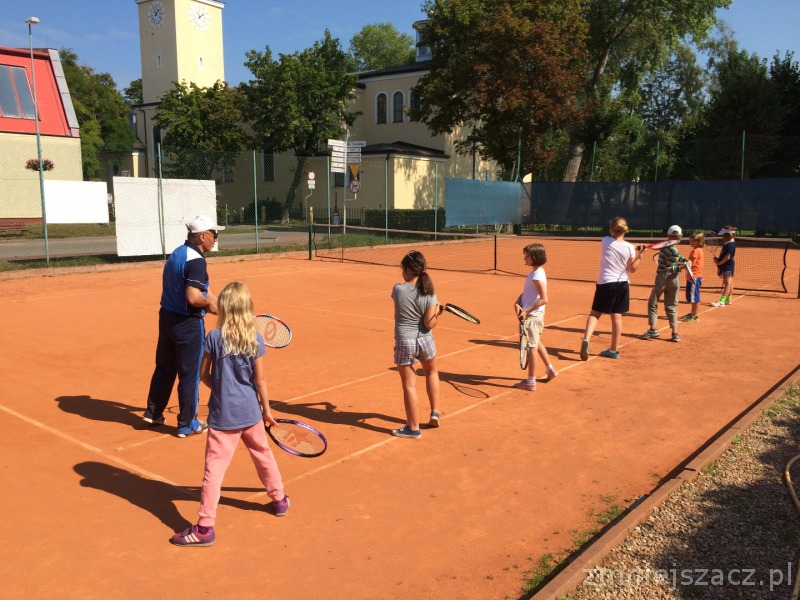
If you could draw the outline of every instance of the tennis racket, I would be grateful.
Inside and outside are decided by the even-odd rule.
[[[668,239],[649,245],[645,245],[645,249],[656,250],[676,245],[681,241],[678,239]]]
[[[476,317],[467,311],[453,304],[448,303],[444,305],[444,310],[449,312],[463,319],[475,324],[480,324],[480,320]]]
[[[277,425],[266,426],[266,432],[277,446],[289,453],[297,456],[310,458],[322,455],[327,450],[327,441],[323,434],[308,424],[299,421],[286,419],[276,419]]]
[[[686,274],[687,282],[691,284],[695,284],[695,279],[692,272],[692,263],[690,260],[683,264],[686,270]]]
[[[524,322],[521,318],[519,324],[520,329],[519,348],[519,360],[520,368],[523,370],[527,369],[529,358],[529,353],[530,341],[528,337],[527,332],[524,326]]]
[[[288,325],[278,318],[267,314],[255,315],[254,319],[256,331],[261,334],[264,339],[266,346],[273,348],[282,348],[288,345],[292,339],[292,332]]]

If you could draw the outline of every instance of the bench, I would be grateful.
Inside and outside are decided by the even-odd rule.
[[[22,221],[14,220],[0,220],[0,232],[11,231],[19,231],[21,235],[26,229],[26,223]]]

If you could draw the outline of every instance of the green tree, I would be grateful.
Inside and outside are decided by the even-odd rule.
[[[232,167],[239,152],[250,144],[251,139],[242,127],[246,98],[240,89],[228,87],[225,82],[218,82],[207,88],[202,88],[193,83],[174,82],[173,87],[163,95],[154,120],[155,125],[166,132],[162,140],[168,163],[166,174],[171,177],[212,179],[222,169]]]
[[[551,161],[555,153],[545,142],[548,132],[579,119],[575,95],[582,89],[585,57],[586,23],[580,14],[582,0],[431,0],[424,5],[429,19],[418,27],[422,38],[433,49],[430,72],[421,78],[415,90],[422,99],[420,106],[412,110],[412,115],[426,124],[435,135],[463,130],[465,137],[456,141],[457,152],[464,154],[478,152],[482,158],[497,161],[506,172],[521,165],[517,172],[525,173]]]
[[[143,104],[143,98],[142,79],[139,78],[132,81],[128,87],[123,90],[125,100],[131,105],[134,106]]]
[[[774,154],[787,112],[782,103],[782,99],[769,75],[766,60],[745,51],[733,52],[717,66],[718,85],[713,88],[708,102],[702,114],[702,120],[693,137],[684,141],[686,162],[683,173],[702,179],[738,179],[743,175],[748,178],[761,176],[768,171],[774,161]],[[746,133],[747,141],[744,165],[742,165],[742,132]]]
[[[78,55],[67,48],[59,51],[65,76],[80,127],[83,164],[83,176],[85,180],[98,180],[102,172],[102,163],[106,152],[118,155],[132,150],[135,136],[129,126],[127,112],[130,107],[118,90],[110,74],[106,73],[98,73],[90,67],[78,64]]]
[[[326,146],[328,138],[341,138],[346,132],[345,126],[352,125],[358,113],[347,110],[355,84],[356,76],[348,74],[350,61],[337,40],[326,30],[323,39],[314,43],[311,48],[289,54],[281,54],[275,61],[268,46],[263,52],[252,50],[246,53],[247,59],[245,64],[255,77],[242,87],[249,101],[249,120],[252,124],[257,145],[272,152],[295,151],[296,165],[290,187],[284,202],[284,219],[288,219],[288,212],[296,197],[296,190],[303,180],[307,158],[315,155]]]
[[[800,175],[800,110],[800,66],[794,59],[794,53],[787,52],[783,58],[776,54],[770,67],[770,76],[781,104],[784,109],[784,119],[781,130],[781,138],[774,154],[774,164],[765,170],[765,176],[774,177],[795,177]]]
[[[415,41],[411,36],[401,33],[390,23],[366,24],[350,41],[349,53],[354,62],[355,70],[361,72],[411,64],[415,62],[416,56]]]
[[[728,7],[730,0],[625,0],[587,0],[585,14],[590,30],[584,100],[596,103],[599,94],[609,95],[616,88],[615,84],[631,71],[631,65],[635,65],[635,70],[662,64],[665,58],[673,52],[681,39],[689,37],[696,41],[704,40],[716,19],[715,14],[718,8]],[[570,132],[570,142],[567,166],[564,173],[564,181],[576,181],[584,153],[586,140],[581,136],[581,127],[571,127]]]

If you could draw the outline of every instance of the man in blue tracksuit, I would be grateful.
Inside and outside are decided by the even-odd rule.
[[[186,242],[171,253],[165,265],[162,278],[162,292],[159,316],[159,334],[155,359],[156,365],[151,381],[144,421],[155,426],[163,424],[165,420],[163,415],[177,377],[179,407],[177,436],[183,438],[205,432],[208,425],[197,418],[199,378],[199,368],[205,334],[203,318],[206,313],[217,314],[217,297],[211,292],[204,254],[214,247],[220,230],[224,229],[208,216],[199,215],[186,223],[188,233]]]

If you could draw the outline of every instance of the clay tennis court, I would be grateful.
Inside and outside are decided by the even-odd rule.
[[[732,307],[702,309],[700,322],[681,324],[682,344],[637,338],[646,328],[647,287],[632,287],[632,312],[625,318],[622,359],[580,361],[577,352],[594,288],[591,283],[551,280],[544,340],[561,375],[532,394],[511,387],[522,375],[517,362],[517,326],[511,307],[522,286],[522,277],[431,270],[440,300],[462,305],[482,319],[476,326],[446,314],[435,331],[442,384],[443,427],[424,431],[421,441],[392,438],[388,432],[404,422],[400,382],[392,361],[392,285],[400,280],[400,268],[308,259],[303,254],[255,260],[210,259],[209,271],[215,291],[233,279],[246,282],[257,301],[256,311],[277,314],[292,326],[295,338],[288,348],[268,352],[268,382],[275,416],[305,420],[326,433],[330,449],[319,459],[303,459],[275,450],[292,504],[288,517],[278,519],[263,510],[267,501],[246,451],[239,450],[227,474],[217,521],[217,542],[212,548],[175,548],[167,542],[172,533],[196,521],[205,437],[175,438],[175,414],[168,414],[166,427],[152,430],[141,421],[154,360],[161,268],[157,263],[116,271],[0,279],[6,310],[0,410],[3,534],[0,565],[5,598],[172,598],[182,595],[247,598],[517,598],[527,573],[544,553],[563,554],[610,504],[627,507],[797,367],[796,337],[800,300],[736,294]],[[593,355],[608,346],[610,321],[604,317],[590,346]],[[419,379],[422,414],[427,414],[423,378]]]

